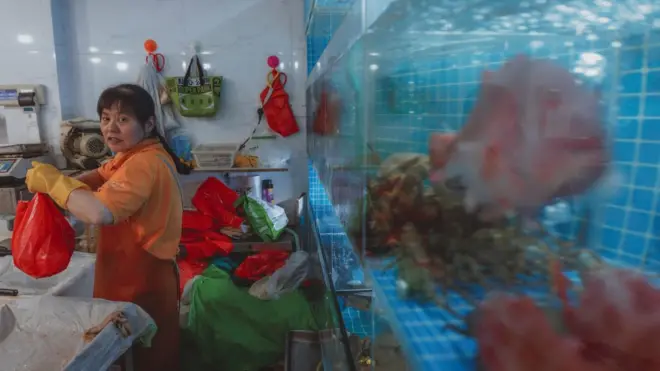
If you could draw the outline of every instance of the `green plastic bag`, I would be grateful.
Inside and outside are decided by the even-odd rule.
[[[277,240],[289,222],[285,211],[282,207],[275,205],[271,205],[262,200],[254,198],[244,194],[235,202],[234,207],[242,206],[246,215],[246,217],[253,231],[263,240],[267,242],[271,242]]]
[[[215,115],[219,107],[219,101],[223,78],[220,76],[204,76],[204,71],[197,56],[193,56],[188,66],[186,73],[184,77],[171,77],[166,79],[166,83],[169,95],[173,103],[178,109],[181,115],[187,117],[206,117]],[[192,75],[192,71],[193,63],[197,68],[197,72],[196,76]]]
[[[313,304],[309,303],[299,291],[284,294],[277,300],[264,301],[250,295],[246,289],[234,285],[228,273],[214,266],[210,266],[194,281],[191,291],[191,302],[187,325],[184,329],[183,358],[186,370],[256,371],[263,367],[276,363],[284,356],[286,335],[291,331],[296,330],[318,331],[326,327],[330,320],[323,301]]]

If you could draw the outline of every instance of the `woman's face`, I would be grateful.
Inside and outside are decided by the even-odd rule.
[[[155,127],[152,119],[143,125],[131,114],[122,111],[119,103],[113,105],[110,109],[106,109],[102,110],[100,127],[104,139],[111,151],[115,153],[128,151],[129,150],[148,136]]]

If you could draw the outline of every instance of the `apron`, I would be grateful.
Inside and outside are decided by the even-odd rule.
[[[178,305],[179,285],[174,261],[160,260],[138,246],[129,246],[122,248],[117,245],[104,249],[102,241],[98,248],[95,272],[94,297],[114,301],[131,302],[137,304],[152,317],[158,328],[150,348],[135,345],[133,349],[134,371],[179,371],[179,324]],[[101,230],[101,241],[109,236],[116,237],[116,226],[106,227]]]
[[[134,371],[180,371],[179,344],[180,339],[179,316],[179,293],[178,270],[175,260],[165,260],[157,258],[138,245],[129,219],[114,225],[105,225],[100,227],[100,231],[95,270],[94,297],[114,301],[130,302],[138,305],[152,317],[158,328],[150,348],[137,345],[133,347]]]

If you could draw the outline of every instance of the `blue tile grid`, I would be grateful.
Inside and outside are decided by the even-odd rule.
[[[306,11],[305,11],[307,26],[307,62],[308,74],[312,70],[330,41],[335,32],[341,24],[347,12],[355,0],[305,0]],[[308,16],[310,10],[312,14]]]

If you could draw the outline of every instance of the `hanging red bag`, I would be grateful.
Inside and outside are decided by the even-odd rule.
[[[287,80],[287,75],[276,70],[276,68],[279,64],[279,59],[274,56],[268,57],[268,64],[272,69],[267,76],[267,87],[261,92],[260,97],[266,120],[270,129],[279,134],[283,137],[287,137],[298,132],[299,128],[289,102],[289,98],[288,93],[284,90]]]
[[[334,135],[338,133],[338,124],[340,119],[341,103],[336,92],[330,91],[328,87],[324,85],[320,94],[319,102],[312,128],[314,133],[320,135]]]
[[[75,232],[69,223],[50,197],[44,194],[38,193],[29,201],[20,201],[17,206],[16,215],[11,242],[13,260],[16,267],[33,278],[43,278],[52,276],[65,270],[68,266],[75,247]]]

